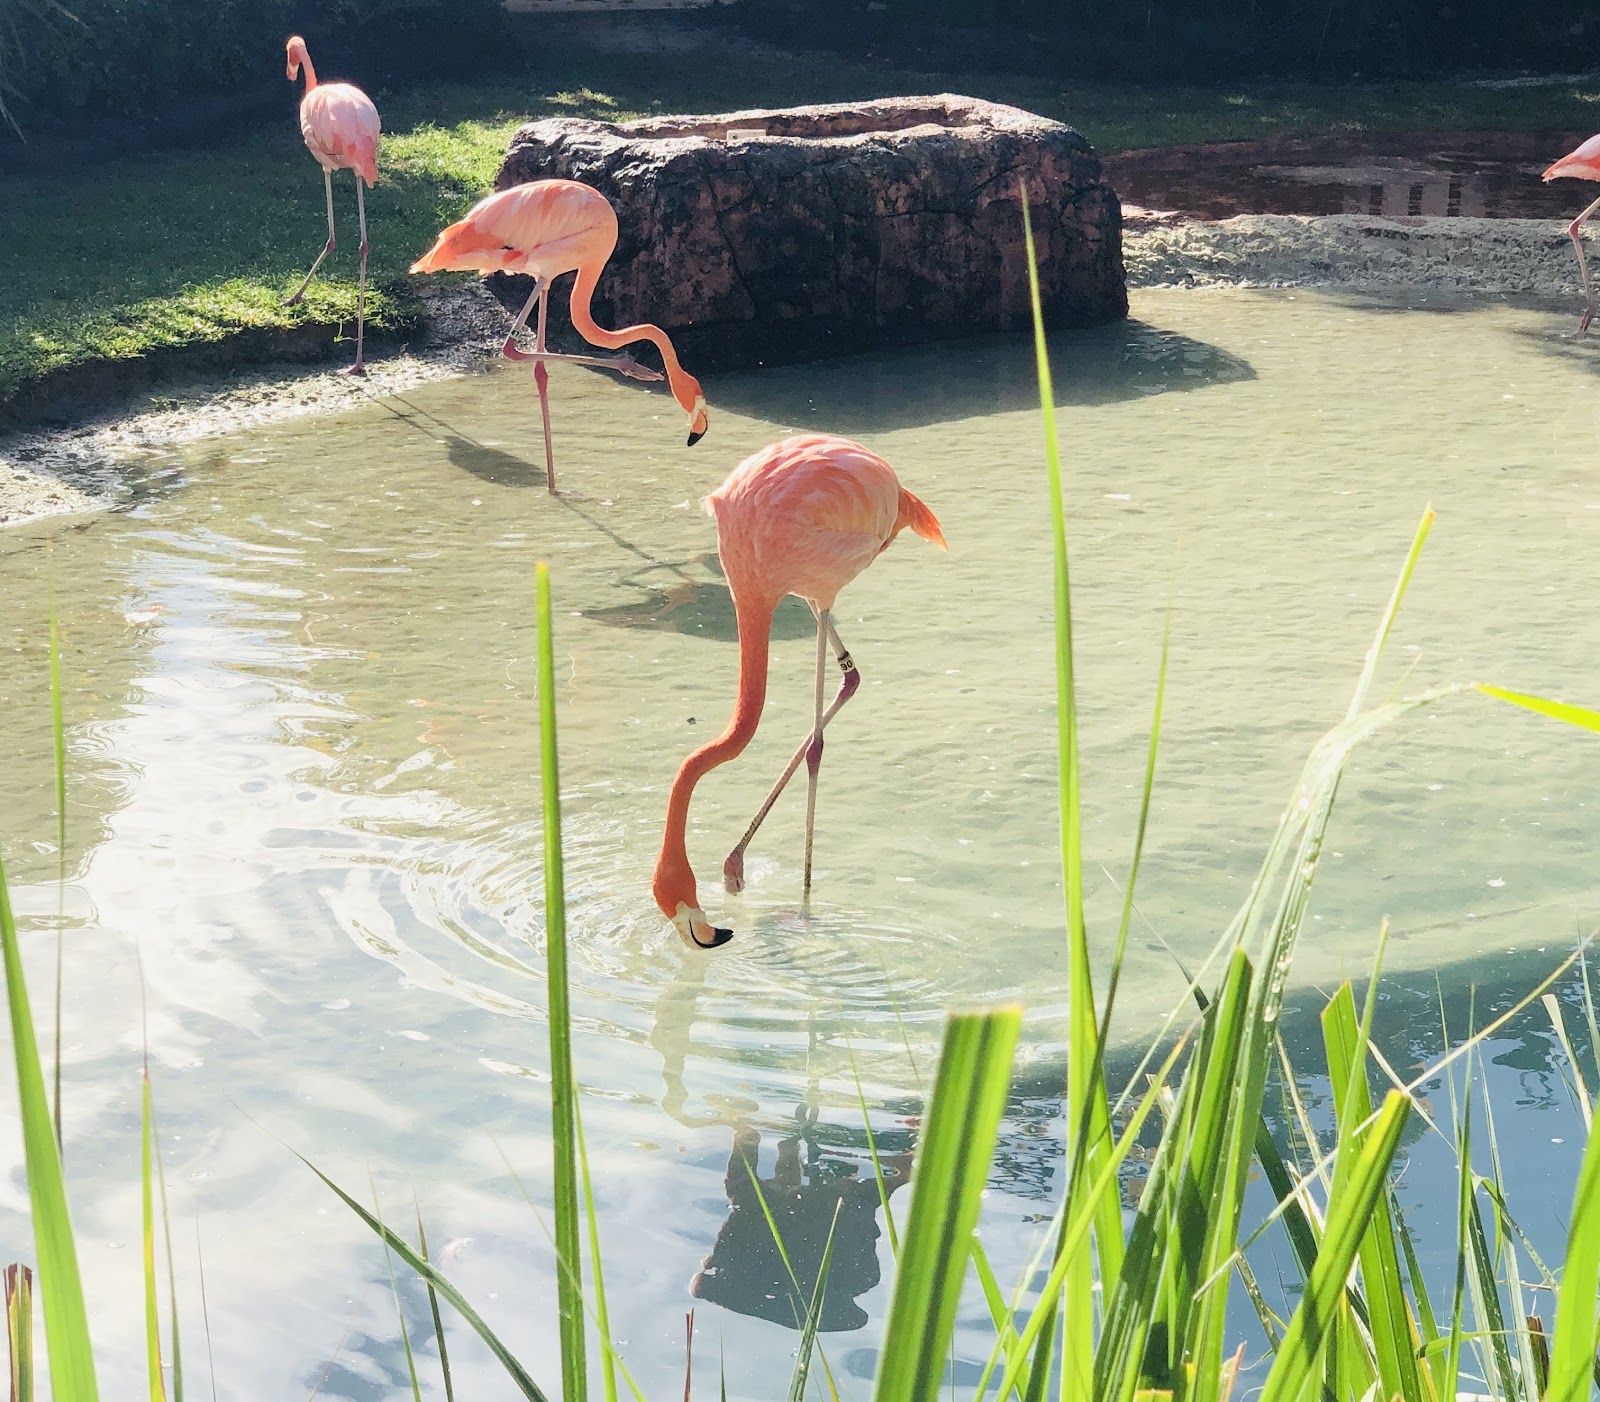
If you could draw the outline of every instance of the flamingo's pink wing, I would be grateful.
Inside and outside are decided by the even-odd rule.
[[[1543,172],[1543,179],[1547,181],[1559,177],[1600,180],[1600,134],[1596,134]]]
[[[375,105],[357,88],[343,83],[326,83],[314,88],[302,102],[300,116],[302,133],[308,147],[323,166],[329,169],[352,169],[370,187],[376,183],[376,152],[381,123]]]
[[[572,181],[550,180],[519,185],[487,197],[471,209],[463,219],[443,230],[433,248],[413,266],[412,271],[472,270],[520,272],[553,277],[578,267],[583,249],[598,240],[603,243],[602,257],[616,241],[616,218],[610,206],[597,191]]]

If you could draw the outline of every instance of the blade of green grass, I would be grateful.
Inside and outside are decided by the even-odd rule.
[[[509,1158],[497,1143],[497,1147],[508,1174],[529,1206],[541,1231],[554,1250],[555,1238],[543,1216]],[[635,1402],[646,1402],[641,1390],[629,1371],[625,1361],[615,1349],[608,1335],[601,1333],[600,1340],[610,1353],[613,1361]],[[591,1323],[599,1329],[598,1319],[588,1301],[583,1302]]]
[[[1015,1349],[1017,1337],[1013,1321],[1020,1303],[1021,1291],[1009,1303],[1004,1297],[979,1235],[975,1231],[970,1246],[972,1262],[996,1331],[997,1340],[995,1349],[978,1380],[973,1396],[984,1398],[988,1381],[999,1358]],[[1018,1378],[1017,1396],[1021,1399],[1029,1391],[1025,1368]]]
[[[1002,1008],[986,1012],[952,1015],[947,1023],[940,1062],[918,1156],[915,1194],[906,1227],[874,1391],[875,1402],[932,1402],[937,1396],[973,1231],[1006,1098],[1013,1054],[1021,1023],[1020,1009]]]
[[[893,1258],[897,1263],[899,1258],[899,1237],[890,1201],[890,1196],[877,1147],[870,1114],[853,1048],[847,1038],[846,1051],[849,1059],[878,1194],[880,1206],[883,1212]]]
[[[815,1348],[831,1263],[831,1257],[839,1215],[843,1205],[842,1197],[836,1203],[810,1300],[808,1304],[788,1394],[788,1402],[804,1402],[807,1383],[810,1375],[811,1356]]]
[[[1416,1343],[1404,1291],[1387,1191],[1376,1198],[1358,1252],[1382,1397],[1420,1398],[1423,1394],[1416,1364]],[[1366,1140],[1365,1126],[1372,1114],[1366,1052],[1368,1026],[1358,1026],[1351,984],[1342,983],[1321,1016],[1330,1079],[1341,1137],[1348,1135],[1358,1149]],[[1370,1020],[1377,981],[1376,970],[1370,986],[1364,1020]],[[1341,1161],[1354,1166],[1354,1158],[1341,1155]],[[1336,1176],[1335,1195],[1344,1188]]]
[[[176,1282],[175,1258],[172,1245],[171,1222],[158,1122],[152,1113],[152,1129],[157,1185],[160,1196],[161,1214],[168,1276],[173,1392],[173,1402],[183,1402],[184,1388],[179,1315]]]
[[[602,1375],[606,1402],[617,1402],[618,1395],[615,1365],[615,1350],[611,1332],[603,1272],[597,1213],[582,1125],[581,1097],[575,1096],[573,1103],[574,1121],[594,1285],[594,1310],[602,1348]]]
[[[1103,1193],[1114,1190],[1117,1173],[1166,1085],[1168,1077],[1187,1049],[1188,1037],[1178,1039],[1140,1099],[1125,1112],[1125,1123],[1120,1137],[1114,1142],[1110,1156],[1088,1187],[1087,1202],[1096,1202]],[[1019,1333],[1017,1348],[1011,1353],[998,1390],[1002,1399],[1016,1384],[1021,1369],[1026,1365],[1026,1353],[1036,1345],[1038,1333],[1054,1319],[1050,1312],[1036,1307]],[[1060,1235],[1065,1247],[1079,1248],[1092,1230],[1093,1212],[1086,1206],[1080,1208],[1075,1217],[1067,1218],[1065,1201],[1060,1211],[1065,1223]],[[1057,1251],[1048,1277],[1038,1296],[1046,1302],[1062,1290],[1072,1258],[1069,1250]],[[1096,1388],[1093,1397],[1104,1398],[1115,1394]],[[1095,1362],[1098,1369],[1102,1360],[1097,1356]]]
[[[1046,459],[1052,543],[1057,699],[1058,787],[1063,876],[1067,923],[1069,1009],[1066,1123],[1069,1132],[1068,1195],[1076,1194],[1106,1160],[1112,1135],[1103,1077],[1099,1030],[1084,910],[1080,754],[1075,689],[1069,560],[1066,539],[1063,479],[1050,363],[1046,342],[1036,256],[1026,184],[1019,182],[1027,257],[1037,379]],[[1066,1289],[1064,1337],[1081,1345],[1062,1365],[1062,1392],[1083,1392],[1093,1372],[1089,1349],[1093,1326],[1093,1263],[1086,1244],[1081,1259],[1073,1262]],[[1121,1269],[1124,1245],[1120,1203],[1115,1194],[1093,1204],[1096,1226],[1093,1239],[1102,1282],[1115,1280]],[[1038,1402],[1050,1373],[1055,1329],[1047,1327],[1040,1331],[1028,1402]]]
[[[385,1261],[400,1330],[404,1356],[414,1401],[421,1402],[421,1389],[402,1301],[399,1293],[392,1253],[385,1242]],[[381,1222],[382,1218],[381,1203],[374,1176],[369,1164],[369,1184],[374,1202],[374,1214]]]
[[[1489,684],[1478,683],[1474,688],[1485,695],[1592,732],[1600,732],[1600,711],[1512,690]]]
[[[297,1157],[413,1271],[431,1284],[474,1330],[489,1348],[523,1396],[531,1402],[549,1402],[523,1366],[453,1284],[406,1242],[306,1158],[296,1153]]]
[[[34,1402],[34,1375],[32,1337],[33,1319],[32,1296],[33,1274],[28,1266],[14,1263],[4,1269],[4,1286],[9,1350],[11,1402]]]
[[[145,1337],[150,1402],[166,1402],[162,1367],[155,1259],[153,1145],[151,1092],[147,1060],[141,1075],[141,1163],[142,1261],[145,1308]]]
[[[203,1321],[213,1402],[217,1399],[215,1364],[209,1320],[209,1311],[205,1280],[199,1221],[197,1215],[195,1224],[196,1232],[196,1253]]]
[[[576,1090],[571,1053],[571,1025],[567,963],[566,929],[549,566],[539,563],[536,570],[536,605],[538,636],[538,676],[546,912],[546,941],[551,1059],[554,1214],[557,1253],[561,1263],[557,1284],[561,1335],[563,1402],[585,1402],[587,1385],[575,1121]]]
[[[1260,1394],[1260,1402],[1290,1402],[1304,1395],[1316,1378],[1319,1356],[1327,1339],[1373,1208],[1385,1192],[1389,1170],[1401,1140],[1410,1101],[1398,1091],[1390,1091],[1358,1148],[1351,1143],[1352,1161],[1348,1173],[1342,1176],[1342,1191],[1329,1210],[1320,1254]]]
[[[98,1390],[79,1270],[61,1166],[26,988],[19,944],[3,868],[0,860],[0,955],[3,961],[29,1195],[45,1324],[46,1345],[53,1395],[78,1402],[97,1402]]]
[[[1597,1327],[1597,1299],[1600,1295],[1600,1135],[1590,1134],[1582,1161],[1568,1229],[1566,1251],[1550,1353],[1550,1383],[1545,1402],[1586,1402],[1591,1395]]]
[[[1592,1102],[1574,1048],[1569,1038],[1559,1001],[1554,994],[1545,994],[1541,1000],[1564,1052],[1572,1074],[1571,1078],[1575,1097],[1587,1132],[1592,1129]]]
[[[54,995],[53,1060],[53,1120],[58,1153],[65,1153],[62,1126],[62,1029],[64,961],[64,908],[67,853],[66,842],[66,765],[58,620],[52,576],[49,613],[49,669],[57,830],[58,903],[55,949],[56,960]]]
[[[442,1317],[439,1307],[437,1293],[431,1281],[427,1281],[426,1285],[431,1314],[438,1348],[446,1402],[454,1402],[453,1383]],[[419,1254],[423,1260],[431,1262],[429,1255],[424,1226],[419,1203],[413,1198],[418,1228]]]

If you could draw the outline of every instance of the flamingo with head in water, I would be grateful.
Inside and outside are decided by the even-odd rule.
[[[374,187],[377,177],[375,160],[380,121],[374,104],[361,89],[346,83],[319,83],[303,37],[293,36],[287,42],[287,76],[292,83],[304,68],[306,89],[299,109],[301,132],[308,148],[324,169],[328,224],[328,240],[298,289],[284,304],[291,307],[300,301],[312,277],[336,244],[331,177],[336,169],[350,169],[355,175],[360,230],[357,341],[355,362],[347,372],[364,377],[364,298],[369,244],[364,209],[364,187]]]
[[[660,380],[659,374],[626,357],[595,357],[549,353],[545,338],[549,288],[556,276],[576,272],[570,303],[572,326],[591,344],[614,350],[641,339],[651,341],[662,355],[671,394],[689,416],[688,443],[692,446],[705,434],[708,424],[705,400],[698,380],[683,370],[667,333],[652,323],[611,330],[598,326],[589,308],[600,274],[618,242],[617,214],[600,191],[572,180],[554,179],[521,184],[489,196],[440,233],[434,246],[410,268],[411,273],[461,270],[530,274],[536,285],[513,324],[501,352],[511,360],[533,360],[543,423],[548,489],[555,492],[552,439],[548,403],[548,361],[560,361],[600,366],[640,380]],[[536,302],[539,310],[534,351],[520,350],[515,343]]]
[[[755,734],[765,702],[770,633],[777,605],[789,594],[803,598],[818,619],[814,725],[723,866],[727,890],[743,889],[743,851],[802,759],[808,766],[808,785],[803,890],[809,895],[817,788],[825,725],[858,688],[861,676],[834,627],[832,612],[838,593],[906,528],[943,549],[946,545],[937,518],[918,498],[900,486],[890,464],[860,444],[838,437],[805,433],[774,443],[741,462],[704,504],[717,523],[718,547],[735,608],[740,650],[738,689],[733,716],[723,733],[687,756],[670,790],[664,838],[653,877],[654,899],[688,945],[711,949],[726,943],[733,931],[711,925],[701,907],[686,850],[687,813],[694,789],[704,774],[739,755]],[[826,653],[831,643],[842,673],[839,691],[826,710],[823,705]]]
[[[1600,134],[1590,138],[1545,170],[1542,177],[1546,181],[1563,177],[1600,181]],[[1600,208],[1600,198],[1586,207],[1568,227],[1568,233],[1576,250],[1586,305],[1579,327],[1579,335],[1586,333],[1596,313],[1596,308],[1581,233],[1582,227]]]

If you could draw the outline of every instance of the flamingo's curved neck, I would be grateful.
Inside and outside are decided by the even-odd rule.
[[[661,354],[673,394],[686,410],[693,408],[693,393],[685,383],[687,379],[666,332],[653,324],[642,324],[612,330],[601,327],[593,320],[591,302],[604,263],[603,259],[596,263],[581,265],[577,272],[570,302],[570,316],[574,328],[590,342],[608,349],[618,349],[636,340],[645,339],[653,343]]]
[[[307,95],[318,86],[318,81],[314,67],[308,53],[305,49],[300,49],[299,59],[303,73],[305,86],[304,90]]]
[[[680,899],[691,905],[697,904],[692,873],[686,852],[686,827],[689,804],[698,781],[710,770],[737,757],[755,735],[764,706],[767,678],[770,632],[778,599],[746,599],[736,590],[734,596],[740,647],[738,691],[732,718],[723,733],[693,752],[683,762],[671,787],[662,846],[655,873],[656,896],[669,916]]]

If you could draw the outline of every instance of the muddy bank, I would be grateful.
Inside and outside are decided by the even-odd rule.
[[[1562,223],[1539,220],[1363,216],[1246,215],[1209,223],[1127,206],[1123,250],[1129,290],[1165,287],[1318,288],[1364,291],[1385,297],[1424,293],[1517,297],[1572,311],[1574,326],[1580,309],[1576,262]],[[0,434],[0,526],[47,515],[109,507],[125,500],[142,466],[164,447],[285,418],[336,411],[428,381],[480,369],[506,334],[507,315],[477,284],[442,287],[430,295],[426,339],[409,351],[371,362],[365,382],[338,374],[338,367],[269,366],[251,374],[161,386],[161,398],[122,402],[68,428]]]

